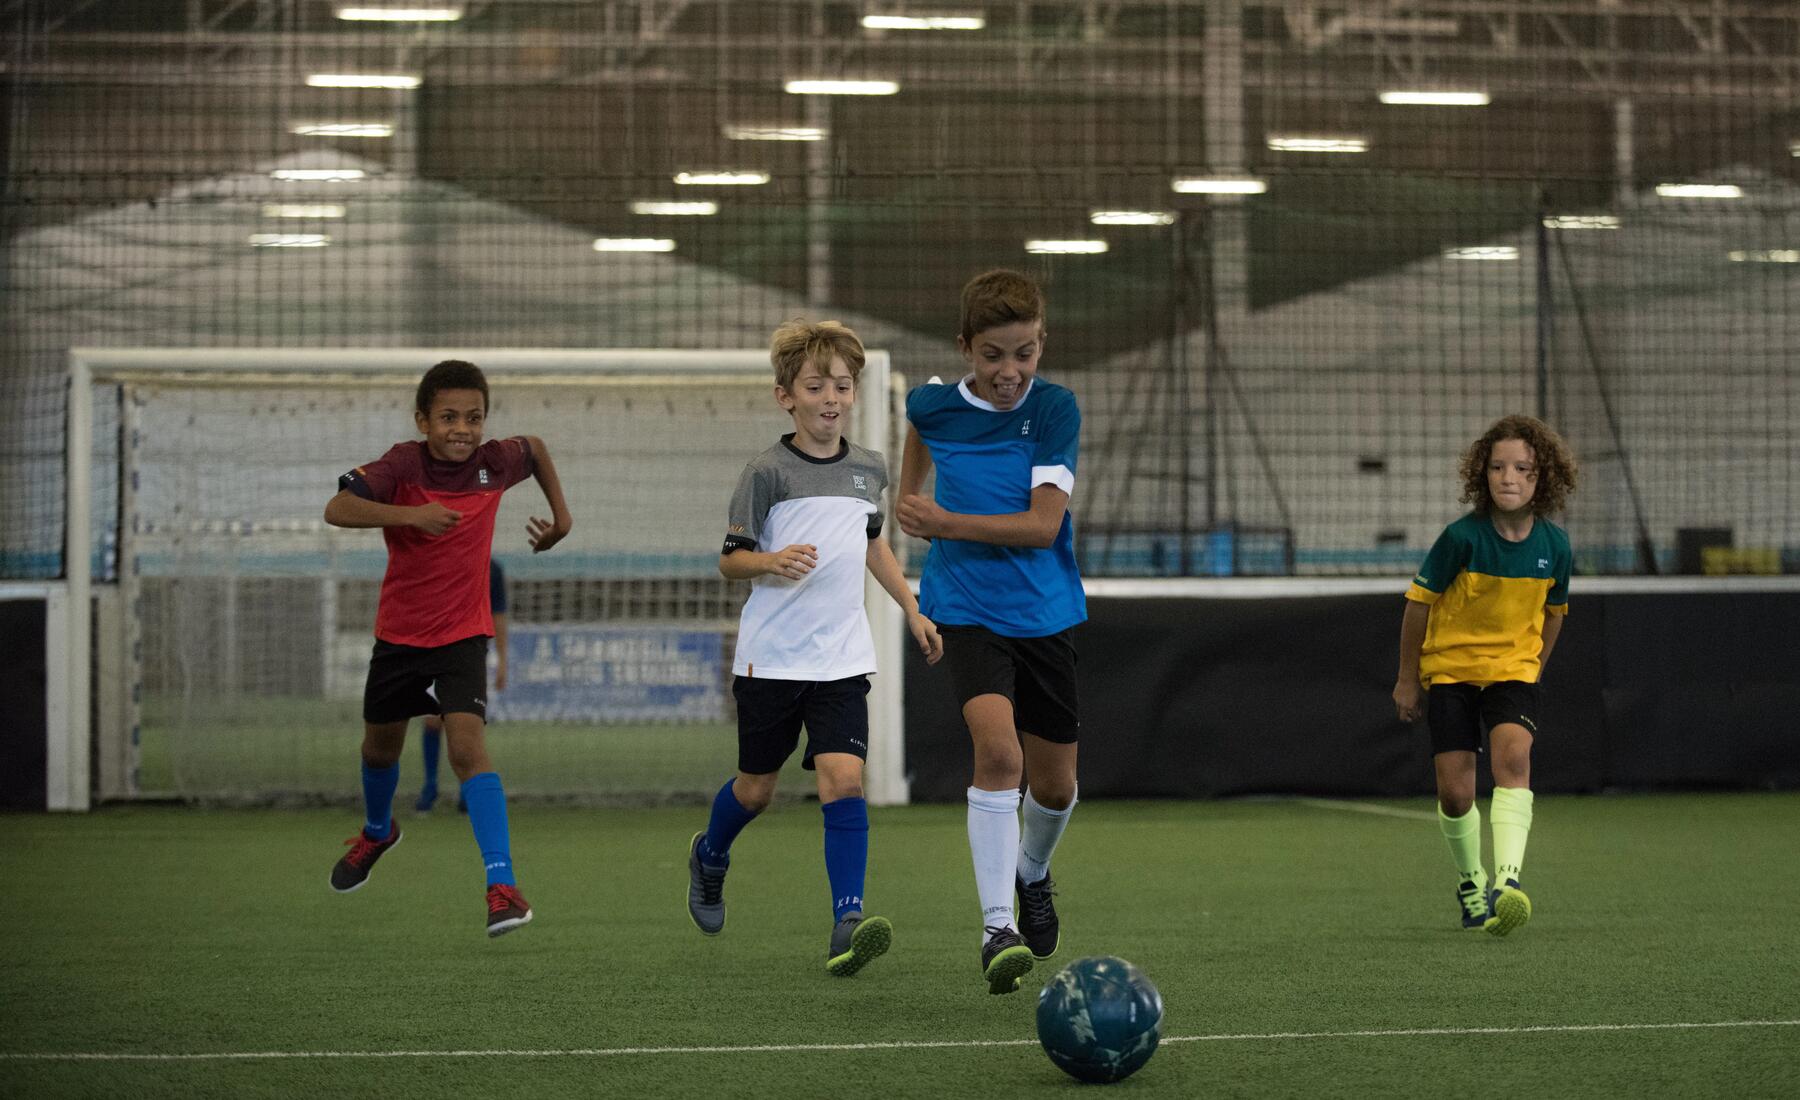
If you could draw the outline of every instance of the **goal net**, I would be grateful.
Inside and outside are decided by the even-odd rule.
[[[86,565],[98,607],[92,639],[100,795],[250,802],[353,799],[359,789],[360,702],[385,554],[381,531],[331,528],[320,517],[341,473],[411,438],[413,393],[424,368],[447,357],[470,360],[487,371],[491,393],[487,438],[537,434],[552,452],[575,522],[571,535],[549,552],[534,556],[525,536],[528,516],[549,514],[536,482],[521,483],[502,498],[493,549],[509,586],[508,684],[490,695],[489,750],[513,795],[580,802],[659,802],[707,797],[736,766],[731,657],[746,583],[724,581],[716,567],[728,500],[745,463],[792,426],[774,402],[767,353],[751,351],[590,351],[498,349],[78,350],[71,355],[70,520],[73,544],[93,547]],[[871,580],[867,603],[881,667],[871,694],[870,800],[905,802],[900,685],[902,617]],[[870,352],[850,437],[896,459],[888,357]],[[402,798],[423,777],[416,721],[402,765]],[[784,789],[796,795],[813,786],[795,755]],[[444,761],[439,784],[456,785]]]

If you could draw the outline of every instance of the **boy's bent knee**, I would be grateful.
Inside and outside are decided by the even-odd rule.
[[[1452,818],[1460,818],[1466,815],[1474,804],[1474,796],[1472,792],[1440,792],[1438,796],[1438,804],[1444,816]]]
[[[763,812],[771,804],[777,788],[779,773],[753,774],[740,772],[732,784],[732,795],[744,809],[754,814]]]

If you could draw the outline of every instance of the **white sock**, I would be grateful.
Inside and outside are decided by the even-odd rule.
[[[984,926],[1015,928],[1013,907],[1020,829],[1017,811],[1020,799],[1018,790],[990,791],[970,787],[967,791],[967,826]]]
[[[1040,883],[1048,874],[1050,860],[1077,801],[1072,799],[1068,807],[1061,810],[1051,810],[1039,804],[1028,788],[1023,799],[1022,827],[1017,863],[1017,873],[1020,880],[1028,884]]]

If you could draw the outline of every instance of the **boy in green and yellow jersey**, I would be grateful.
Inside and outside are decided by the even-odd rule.
[[[1532,904],[1518,882],[1531,822],[1530,751],[1539,729],[1538,683],[1567,613],[1571,552],[1567,534],[1545,517],[1561,508],[1576,481],[1576,464],[1565,443],[1550,427],[1530,416],[1508,416],[1495,423],[1462,457],[1463,500],[1475,509],[1448,526],[1435,542],[1407,592],[1394,703],[1403,722],[1426,715],[1433,747],[1440,825],[1457,867],[1463,927],[1503,936],[1529,921]],[[1481,857],[1480,816],[1475,804],[1476,762],[1485,728],[1495,786],[1491,806],[1496,886],[1491,890]]]

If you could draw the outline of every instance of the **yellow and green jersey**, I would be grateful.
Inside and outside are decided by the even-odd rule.
[[[1450,524],[1436,540],[1405,596],[1431,607],[1418,671],[1425,686],[1441,683],[1491,683],[1505,680],[1536,682],[1539,676],[1544,614],[1566,614],[1571,560],[1570,542],[1564,530],[1538,516],[1527,538],[1515,543],[1502,538],[1486,515],[1475,511]]]

